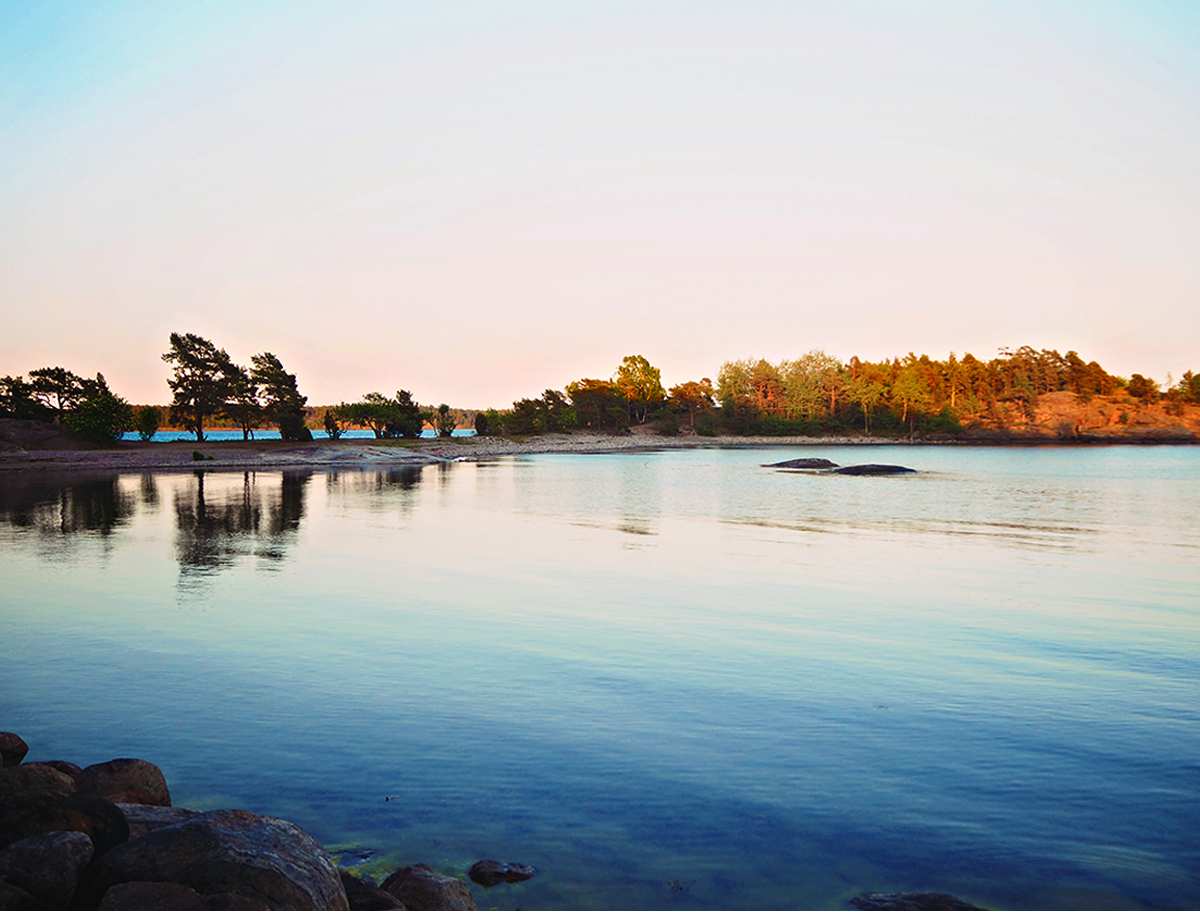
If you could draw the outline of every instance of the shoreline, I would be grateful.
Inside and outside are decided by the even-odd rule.
[[[413,467],[449,462],[469,462],[508,456],[547,454],[604,454],[658,450],[725,448],[753,449],[842,446],[968,446],[1016,446],[1193,445],[1198,439],[1166,434],[1081,435],[1073,438],[1013,434],[938,438],[897,439],[861,436],[802,437],[659,435],[638,429],[625,435],[578,432],[551,434],[523,438],[477,437],[378,440],[360,439],[298,443],[279,441],[175,441],[163,443],[123,442],[109,449],[12,450],[0,453],[0,473],[67,471],[128,471],[334,469]],[[192,452],[203,452],[205,459],[195,460]]]

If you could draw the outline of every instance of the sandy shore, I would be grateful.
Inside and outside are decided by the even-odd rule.
[[[362,468],[429,464],[450,461],[468,461],[516,455],[547,453],[608,453],[632,450],[687,449],[714,447],[761,447],[894,444],[898,441],[861,437],[666,437],[637,432],[623,435],[580,433],[547,435],[517,439],[492,437],[480,438],[423,439],[416,441],[354,439],[300,444],[278,441],[239,441],[148,443],[126,442],[113,449],[0,452],[0,471],[53,471],[76,470],[117,471],[208,469]],[[195,450],[209,458],[199,462],[192,457]]]

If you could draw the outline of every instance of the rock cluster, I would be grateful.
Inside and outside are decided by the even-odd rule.
[[[29,748],[17,735],[0,732],[0,904],[0,910],[17,909],[435,909],[476,910],[468,883],[419,865],[401,867],[378,886],[337,867],[323,846],[292,822],[239,810],[200,812],[173,807],[165,778],[156,765],[139,759],[117,759],[83,768],[65,761],[20,763]],[[483,862],[504,869],[500,878],[512,883],[534,875],[532,867]]]

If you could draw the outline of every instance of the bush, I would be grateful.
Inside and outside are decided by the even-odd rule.
[[[161,423],[161,410],[155,406],[145,406],[138,411],[135,421],[135,429],[138,433],[142,441],[147,441],[153,438]]]
[[[134,426],[134,415],[131,407],[124,399],[109,392],[104,392],[84,401],[64,417],[64,423],[70,428],[94,443],[102,445],[111,445],[116,443],[126,431]]]

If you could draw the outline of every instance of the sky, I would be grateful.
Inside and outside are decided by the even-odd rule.
[[[172,331],[203,335],[244,365],[258,352],[275,352],[313,405],[408,389],[420,403],[496,408],[583,377],[610,378],[625,354],[645,355],[669,385],[716,375],[725,361],[750,357],[781,361],[819,348],[843,360],[970,352],[986,360],[1007,346],[1073,350],[1123,377],[1137,371],[1164,383],[1200,366],[1200,4],[1193,2],[674,2],[0,3],[0,375],[59,364],[85,376],[99,372],[131,403],[167,403],[169,366],[160,360]]]

